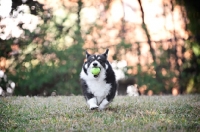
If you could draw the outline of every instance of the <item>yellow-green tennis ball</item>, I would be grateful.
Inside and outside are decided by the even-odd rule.
[[[100,69],[101,68],[95,67],[91,69],[91,73],[94,75],[98,75],[100,73]]]

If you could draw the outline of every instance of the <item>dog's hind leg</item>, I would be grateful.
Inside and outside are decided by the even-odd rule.
[[[92,98],[87,101],[87,102],[89,106],[90,109],[93,110],[98,108],[97,101],[95,97]]]

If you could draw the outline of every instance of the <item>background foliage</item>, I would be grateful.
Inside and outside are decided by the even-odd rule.
[[[187,91],[190,92],[200,92],[200,25],[199,19],[200,21],[200,1],[192,1],[192,2],[188,0],[176,0],[178,5],[184,6],[186,10],[187,16],[190,22],[187,24],[186,31],[187,29],[190,33],[189,39],[187,41],[188,48],[189,48],[193,51],[192,53],[192,57],[189,63],[190,65],[184,69],[187,75],[185,76],[183,76],[187,78],[188,87]]]
[[[125,15],[122,15],[122,19],[117,23],[113,27],[109,25],[109,17],[105,19],[104,14],[111,9],[112,2],[110,1],[102,2],[104,11],[102,11],[95,21],[87,25],[82,24],[85,21],[83,13],[87,5],[80,0],[71,3],[70,6],[63,2],[58,3],[59,7],[56,11],[51,8],[36,1],[30,0],[23,2],[19,0],[17,1],[12,1],[12,13],[21,5],[27,5],[31,9],[29,13],[40,18],[40,22],[37,27],[33,32],[23,27],[23,23],[19,23],[19,26],[24,32],[23,36],[18,38],[12,37],[6,40],[0,38],[0,57],[4,57],[9,61],[9,65],[5,70],[9,78],[16,83],[15,95],[49,95],[54,91],[58,94],[65,95],[76,94],[76,95],[81,93],[79,82],[79,75],[84,58],[84,50],[87,49],[92,53],[101,52],[105,49],[108,48],[114,51],[114,53],[111,52],[111,60],[115,60],[119,61],[124,59],[127,54],[131,54],[138,57],[138,62],[135,66],[128,64],[125,71],[126,77],[130,77],[134,76],[140,89],[143,94],[147,94],[149,90],[156,94],[171,94],[174,89],[179,91],[177,93],[200,93],[200,73],[199,69],[200,65],[200,52],[199,13],[199,2],[195,1],[181,0],[169,0],[168,5],[165,2],[163,7],[164,11],[170,10],[172,14],[175,7],[179,5],[184,9],[183,18],[188,19],[189,22],[185,21],[185,30],[189,33],[189,37],[185,39],[179,37],[175,30],[171,33],[173,38],[167,40],[155,41],[153,39],[153,35],[150,31],[148,25],[145,21],[145,10],[144,5],[141,0],[137,0],[138,6],[141,13],[141,24],[135,25],[125,21]],[[136,41],[132,42],[128,33],[135,31],[130,31],[132,24],[136,30],[136,26],[138,26],[145,36],[144,40],[148,47],[150,52],[148,54],[150,62],[144,66],[141,61],[143,61],[141,48],[144,47],[142,42]],[[182,45],[180,51],[182,55],[187,51],[191,53],[191,57],[188,59],[178,56],[179,42],[180,40]],[[112,36],[108,37],[111,30],[113,31],[117,29],[118,31],[115,40],[119,42],[115,43],[111,43]],[[17,54],[9,54],[13,52],[12,45],[16,44],[21,48]],[[167,44],[174,45],[170,48],[164,49],[163,46]],[[100,38],[104,38],[107,37],[105,42]],[[133,58],[127,57],[126,58],[131,60]],[[179,64],[179,60],[181,60],[181,65]],[[163,13],[164,17],[167,14]],[[134,39],[134,34],[131,35]],[[156,49],[154,46],[156,43]]]

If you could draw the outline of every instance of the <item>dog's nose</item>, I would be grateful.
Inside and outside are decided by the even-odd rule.
[[[93,63],[93,66],[96,67],[97,65],[97,63]]]

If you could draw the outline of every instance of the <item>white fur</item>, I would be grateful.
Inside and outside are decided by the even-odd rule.
[[[96,98],[92,98],[87,101],[87,102],[91,110],[93,108],[98,108],[97,103],[97,102]]]
[[[95,60],[95,61],[92,62],[89,67],[92,68],[93,68],[93,63],[97,63],[97,67],[98,67],[102,68],[100,63],[99,62]],[[87,68],[86,67],[86,69],[87,69]]]
[[[105,66],[106,64],[106,69],[108,69],[108,65],[106,63]]]
[[[101,103],[99,107],[99,110],[102,110],[106,108],[109,103],[107,99],[104,99]]]
[[[85,64],[84,68],[85,66],[86,70],[88,68],[88,64]]]
[[[91,92],[96,98],[96,105],[100,105],[100,108],[103,109],[104,109],[107,104],[106,101],[104,101],[107,95],[108,95],[111,88],[111,84],[106,83],[105,79],[106,77],[106,70],[100,65],[98,61],[95,61],[92,63],[96,62],[101,69],[100,73],[96,79],[93,74],[90,71],[93,65],[92,64],[88,67],[87,71],[88,75],[85,73],[83,69],[82,70],[80,76],[81,78],[85,80],[88,86],[88,92]],[[95,102],[93,98],[92,99],[94,101],[90,101],[91,99],[89,100],[87,101],[90,106],[90,108],[93,107]]]

